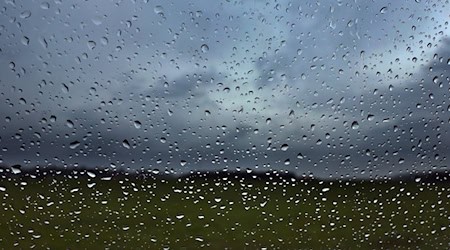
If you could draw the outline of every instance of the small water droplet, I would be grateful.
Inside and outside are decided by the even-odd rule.
[[[138,129],[140,129],[142,125],[140,121],[136,120],[135,122],[134,120],[134,127]]]
[[[47,2],[42,2],[40,6],[42,9],[49,9],[50,8],[50,4]]]
[[[87,44],[89,49],[92,50],[96,47],[96,42],[92,41],[88,41],[88,43]]]
[[[21,39],[21,42],[22,44],[27,46],[28,44],[29,46],[30,40],[27,36],[23,36]]]
[[[30,12],[32,11],[27,11],[29,10],[25,11],[24,11],[20,13],[20,18],[26,19],[30,17],[32,13]]]
[[[66,122],[66,126],[70,128],[74,128],[74,124],[71,120],[67,120]]]
[[[71,149],[75,149],[80,146],[81,143],[78,141],[74,141],[70,143],[69,148]]]
[[[124,139],[126,140],[123,140],[122,145],[124,147],[127,149],[130,149],[131,147],[130,142],[129,144],[128,140]]]
[[[13,174],[20,174],[21,172],[21,165],[13,165],[12,167],[11,165],[11,170]]]
[[[209,51],[209,47],[205,44],[201,45],[201,50],[204,54],[205,53]]]
[[[157,15],[162,15],[164,14],[164,10],[162,6],[158,5],[154,7],[154,13],[159,14]]]
[[[353,121],[351,127],[351,128],[355,130],[358,129],[359,129],[359,123],[357,121]]]
[[[97,16],[91,19],[91,20],[96,26],[97,24],[97,26],[102,24],[102,18],[101,16]]]

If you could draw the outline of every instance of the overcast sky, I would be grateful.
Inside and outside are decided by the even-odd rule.
[[[150,0],[122,1],[7,1],[0,2],[0,160],[2,164],[41,165],[170,169],[177,171],[248,168],[262,170],[280,169],[326,177],[385,175],[448,168],[450,147],[450,73],[449,4],[445,1],[259,1],[154,1]]]

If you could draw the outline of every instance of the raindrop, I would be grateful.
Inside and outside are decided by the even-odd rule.
[[[69,146],[71,150],[72,149],[75,149],[80,146],[81,143],[78,141],[74,141],[72,142],[71,142]]]
[[[124,139],[126,140],[123,140],[122,145],[124,147],[127,149],[130,149],[131,147],[131,146],[128,141],[129,140]]]
[[[387,7],[383,7],[380,9],[380,13],[383,14],[387,12],[388,8]]]
[[[92,50],[96,47],[96,43],[93,41],[88,41],[87,44],[89,49]]]
[[[95,17],[90,20],[94,23],[93,24],[97,25],[97,26],[102,24],[102,18],[101,16],[97,16]]]
[[[158,5],[154,7],[154,13],[159,14],[157,15],[162,15],[164,14],[164,10],[162,6]]]
[[[289,147],[288,144],[284,144],[281,146],[281,150],[283,151],[287,151]]]
[[[22,172],[21,169],[21,165],[13,165],[12,167],[11,165],[11,170],[13,174],[20,174]]]
[[[205,53],[209,51],[209,47],[205,44],[201,45],[201,50],[204,54]]]
[[[30,40],[27,36],[23,36],[21,39],[21,42],[22,44],[27,46],[28,44],[29,46]]]
[[[134,120],[134,127],[138,129],[140,129],[142,125],[140,121],[136,120],[135,122]]]
[[[49,9],[50,8],[50,4],[47,2],[42,2],[40,6],[42,9]]]
[[[32,13],[31,12],[27,10],[28,11],[24,11],[20,13],[20,18],[21,18],[25,19],[30,17]]]
[[[91,178],[95,178],[96,176],[96,174],[90,171],[87,171],[87,175]]]
[[[74,128],[74,124],[71,120],[67,120],[66,122],[66,126],[70,128]]]
[[[108,41],[107,37],[102,37],[100,40],[101,44],[103,45],[107,45],[109,41]]]
[[[351,123],[351,128],[355,130],[359,128],[359,123],[357,121],[353,121],[352,125]]]

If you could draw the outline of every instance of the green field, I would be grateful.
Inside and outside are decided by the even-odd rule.
[[[204,247],[210,249],[254,249],[258,248],[277,249],[450,249],[450,186],[448,182],[432,183],[389,181],[340,181],[328,182],[274,177],[260,178],[243,178],[231,175],[227,177],[220,176],[171,178],[138,178],[134,176],[116,176],[109,180],[86,175],[51,176],[43,177],[3,177],[0,182],[1,211],[0,216],[0,248],[9,249],[13,247],[21,248],[82,249],[120,248],[135,249],[196,249]]]

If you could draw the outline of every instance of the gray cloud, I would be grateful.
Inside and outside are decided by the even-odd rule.
[[[380,175],[410,171],[419,171],[448,166],[449,139],[449,46],[445,15],[430,8],[431,2],[410,3],[385,1],[369,2],[348,1],[274,2],[254,1],[232,2],[204,1],[175,3],[132,1],[99,4],[95,2],[53,2],[48,9],[37,4],[3,3],[0,21],[0,117],[1,163],[33,166],[37,164],[101,166],[121,166],[127,168],[172,168],[178,171],[221,169],[225,168],[284,169],[323,176],[345,176]],[[283,144],[289,145],[287,150],[281,150]],[[67,125],[67,120],[73,121],[74,126]]]

